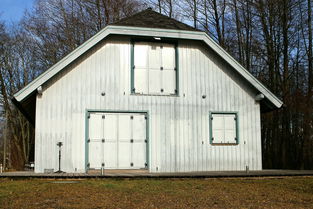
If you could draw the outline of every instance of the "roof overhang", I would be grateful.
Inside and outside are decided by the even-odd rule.
[[[31,95],[36,92],[37,88],[41,86],[59,72],[74,61],[79,57],[105,38],[110,35],[122,35],[135,36],[158,37],[178,39],[183,39],[201,41],[205,43],[214,51],[220,56],[230,65],[248,82],[259,92],[263,94],[265,98],[271,105],[274,109],[282,106],[283,102],[278,98],[270,91],[257,79],[242,66],[230,55],[212,39],[204,32],[165,29],[151,28],[134,27],[124,26],[119,26],[109,25],[103,29],[72,52],[65,57],[42,74],[14,95],[16,102],[22,102]]]

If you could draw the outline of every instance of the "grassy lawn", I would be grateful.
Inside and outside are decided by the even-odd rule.
[[[116,208],[212,208],[210,207],[220,208],[313,208],[313,177],[289,177],[285,178],[271,178],[231,179],[124,179],[72,180],[18,180],[0,179],[0,207],[5,208]]]

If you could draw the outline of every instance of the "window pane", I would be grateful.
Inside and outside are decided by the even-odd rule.
[[[167,94],[175,94],[176,86],[176,71],[174,70],[163,70],[162,73],[162,77],[163,81],[162,88],[164,89],[164,93]]]
[[[225,143],[236,143],[235,137],[236,138],[235,130],[225,130]]]
[[[134,64],[136,68],[147,68],[148,66],[147,60],[148,50],[148,45],[146,44],[141,43],[139,44],[135,44],[134,47]]]
[[[223,143],[224,141],[224,119],[223,115],[217,115],[213,114],[212,117],[213,117],[212,124],[212,129],[213,139],[214,137],[213,143]]]
[[[149,47],[149,69],[160,69],[161,65],[161,56],[160,45],[155,44],[151,43]]]
[[[152,94],[160,94],[161,92],[161,71],[160,69],[156,70],[151,70],[150,68],[149,73],[149,93]]]
[[[162,50],[162,67],[165,69],[174,69],[175,67],[175,46],[173,45],[168,44],[164,44]]]
[[[215,129],[213,132],[213,143],[224,143],[224,130],[220,129]]]
[[[224,116],[222,115],[213,114],[212,116],[213,118],[213,129],[224,129]]]
[[[225,117],[225,129],[230,130],[235,130],[236,126],[235,114],[225,114],[224,119]]]
[[[227,114],[224,116],[225,128],[225,141],[228,143],[235,143],[236,141],[236,121],[235,119],[236,115],[234,114]]]
[[[135,92],[138,93],[143,94],[147,94],[148,92],[148,70],[146,69],[140,68],[136,68],[134,71],[134,77],[135,83],[134,81]]]

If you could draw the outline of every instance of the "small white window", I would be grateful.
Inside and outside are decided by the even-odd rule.
[[[235,113],[211,113],[210,122],[210,128],[211,140],[210,138],[211,144],[238,144],[238,132],[237,134],[238,126],[238,121],[237,114]]]
[[[174,44],[161,43],[147,42],[134,42],[133,61],[132,92],[137,94],[160,95],[173,95],[177,94],[176,65],[176,48]]]

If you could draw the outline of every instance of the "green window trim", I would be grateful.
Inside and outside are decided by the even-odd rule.
[[[158,41],[150,39],[132,39],[131,41],[131,45],[130,49],[131,53],[131,64],[130,68],[131,76],[130,75],[131,79],[130,85],[131,83],[130,89],[131,95],[135,95],[152,96],[150,95],[157,96],[179,96],[179,55],[178,44],[177,40],[170,40],[166,39],[161,41]],[[175,47],[175,58],[176,84],[176,90],[175,94],[168,94],[164,95],[160,94],[154,95],[156,94],[139,94],[135,92],[135,86],[134,73],[135,68],[134,63],[134,46],[136,42],[145,42],[158,43],[163,44],[161,43],[168,44],[173,44]]]
[[[131,94],[135,94],[134,79],[134,46],[135,42],[133,40],[131,43]]]
[[[175,63],[176,67],[175,65],[176,69],[176,93],[175,95],[179,96],[179,55],[178,44],[176,41],[175,46]]]
[[[213,111],[209,113],[209,140],[211,145],[239,145],[240,140],[239,135],[239,123],[238,112],[230,111]],[[213,135],[212,122],[212,118],[214,114],[220,114],[231,115],[235,115],[236,121],[235,126],[236,124],[236,143],[214,143],[213,140]]]

